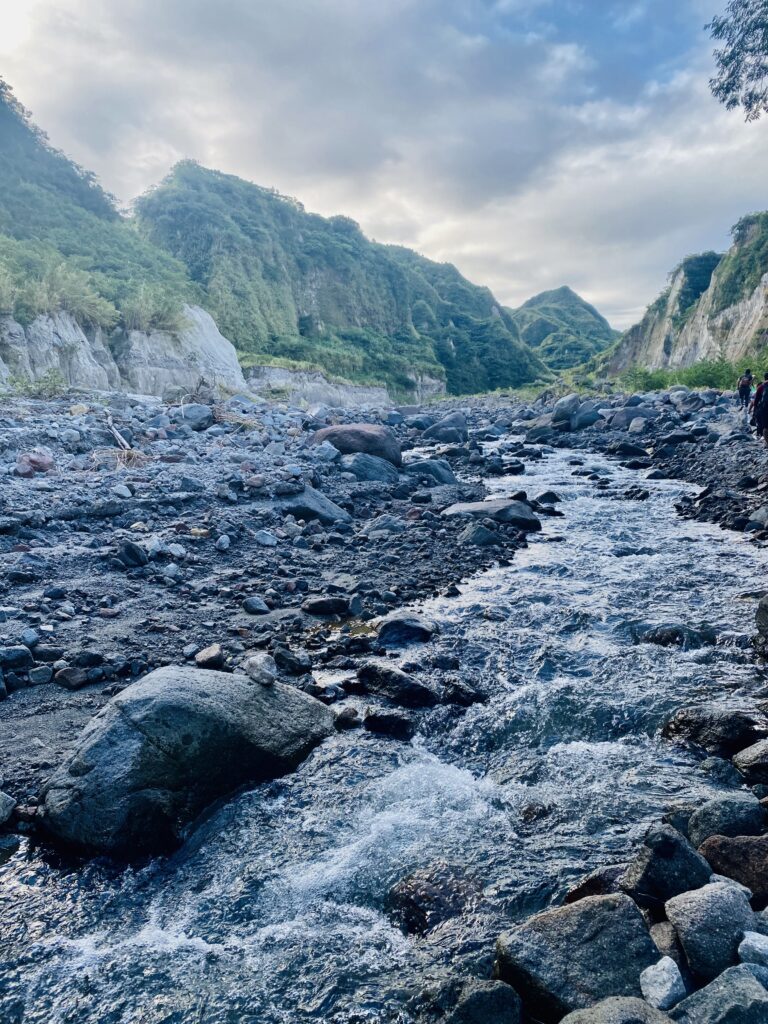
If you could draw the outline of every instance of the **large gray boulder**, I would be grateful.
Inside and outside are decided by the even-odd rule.
[[[728,969],[704,988],[694,993],[671,1010],[669,1016],[680,1024],[765,1024],[768,1020],[768,992],[745,964]]]
[[[674,827],[665,823],[650,827],[642,846],[619,880],[619,886],[643,906],[653,908],[679,894],[708,883],[712,870],[707,862]]]
[[[666,903],[667,918],[674,926],[692,971],[700,978],[710,980],[738,961],[738,948],[745,931],[754,930],[754,914],[745,891],[732,883],[716,882],[674,897]]]
[[[445,416],[423,432],[423,439],[436,440],[445,443],[458,443],[468,440],[468,427],[466,418],[462,412],[455,412]]]
[[[553,424],[562,423],[570,420],[578,412],[581,402],[578,394],[570,394],[558,400],[555,404],[552,411],[552,420]]]
[[[430,485],[442,485],[457,484],[457,479],[446,459],[428,459],[411,462],[402,467],[404,472],[423,480],[430,480]]]
[[[399,479],[399,472],[391,462],[377,456],[361,452],[343,455],[340,460],[340,466],[345,471],[353,474],[357,480],[365,482],[375,481],[396,484]]]
[[[321,428],[311,435],[308,441],[309,446],[320,445],[326,440],[344,454],[364,453],[386,460],[399,468],[402,462],[401,449],[394,432],[386,426],[362,423],[357,424],[337,425]]]
[[[325,495],[306,484],[304,490],[298,494],[281,497],[278,503],[283,513],[294,515],[297,519],[312,520],[316,519],[325,525],[331,525],[336,522],[350,522],[352,518],[350,514],[335,503]]]
[[[533,532],[541,530],[541,522],[534,514],[530,506],[521,501],[506,499],[494,499],[489,501],[473,502],[462,502],[454,504],[443,510],[442,515],[448,518],[458,515],[487,518],[491,518],[500,523],[513,526],[525,532]]]
[[[640,998],[632,997],[612,997],[604,1000],[587,1009],[574,1011],[563,1018],[561,1024],[669,1024],[669,1017]]]
[[[764,829],[765,815],[764,808],[753,794],[736,792],[722,795],[708,801],[694,812],[689,820],[688,833],[691,841],[697,848],[710,837],[717,835],[733,837],[738,836],[753,836],[760,835]]]
[[[728,758],[768,735],[768,723],[765,717],[754,711],[728,708],[718,704],[705,704],[679,708],[663,726],[662,735],[700,748],[715,756]]]
[[[768,739],[764,739],[744,749],[734,756],[733,761],[735,766],[749,784],[764,783],[768,782]]]
[[[610,996],[641,996],[639,974],[658,960],[658,954],[639,909],[624,893],[584,898],[576,903],[541,913],[516,928],[501,935],[497,943],[497,963],[499,977],[513,986],[521,996],[528,1014],[539,1021],[556,1022],[566,1013],[587,1007]]]
[[[333,715],[323,704],[295,688],[281,684],[264,687],[244,675],[172,666],[154,671],[113,698],[87,726],[68,760],[53,775],[43,791],[42,822],[49,834],[65,844],[89,850],[131,857],[173,847],[181,840],[184,828],[210,803],[244,784],[272,779],[294,769],[318,743],[333,732]]]

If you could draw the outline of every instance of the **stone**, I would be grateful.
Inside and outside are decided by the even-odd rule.
[[[497,546],[502,545],[502,539],[498,532],[490,529],[479,523],[469,524],[458,536],[456,541],[460,544],[465,544],[482,547]]]
[[[464,912],[479,899],[479,887],[459,870],[443,861],[436,861],[399,880],[389,891],[387,904],[390,915],[407,934],[423,935],[441,923]]]
[[[195,663],[199,668],[210,669],[220,669],[224,663],[224,653],[219,643],[214,643],[198,652],[195,656]]]
[[[55,672],[53,679],[56,684],[66,689],[73,690],[77,690],[86,685],[89,681],[87,672],[83,668],[71,666],[62,668]]]
[[[570,420],[578,411],[581,404],[581,400],[577,394],[570,394],[558,400],[555,404],[552,411],[552,423],[562,423]]]
[[[420,682],[404,672],[389,665],[371,661],[364,664],[357,670],[357,677],[365,692],[375,694],[407,707],[425,707],[435,705],[438,701],[437,693],[430,687]]]
[[[716,703],[679,708],[662,727],[662,735],[698,747],[715,756],[729,758],[761,739],[768,737],[768,721],[755,711],[730,709]]]
[[[674,897],[666,903],[666,916],[674,926],[692,971],[701,979],[710,980],[737,962],[739,945],[744,932],[751,929],[753,914],[748,898],[740,888],[722,883],[710,884]]]
[[[273,686],[276,681],[278,673],[278,667],[273,657],[263,651],[246,659],[243,665],[243,668],[247,675],[256,682],[263,686]]]
[[[308,614],[319,617],[329,617],[339,615],[348,615],[350,610],[348,599],[334,596],[318,596],[309,598],[302,603],[302,610]]]
[[[194,431],[201,432],[213,425],[214,417],[213,411],[210,406],[197,403],[188,403],[172,410],[170,415],[173,421],[187,425]]]
[[[535,515],[529,505],[521,501],[506,499],[496,499],[488,501],[480,502],[458,503],[450,506],[442,511],[442,516],[449,518],[456,515],[489,518],[506,525],[511,525],[524,532],[535,532],[541,530],[542,526],[540,521]]]
[[[363,721],[363,727],[368,731],[406,741],[410,740],[415,733],[415,725],[411,717],[402,711],[375,709],[368,708]]]
[[[313,520],[318,520],[325,525],[332,525],[338,522],[351,522],[351,515],[320,492],[306,484],[304,490],[298,494],[285,496],[279,499],[280,510],[285,514],[293,514],[296,519]]]
[[[278,546],[278,538],[270,531],[264,529],[256,531],[253,537],[254,542],[259,546],[272,548]]]
[[[149,558],[147,551],[142,547],[134,542],[130,541],[125,541],[119,547],[117,554],[117,558],[128,568],[135,568],[142,567],[148,564]]]
[[[707,884],[711,873],[710,865],[675,828],[665,823],[651,826],[645,837],[642,846],[619,880],[619,886],[642,906],[654,908],[676,895]]]
[[[113,698],[85,728],[68,760],[56,771],[43,789],[42,825],[51,836],[66,845],[132,858],[178,845],[186,827],[206,806],[247,782],[255,783],[278,777],[295,768],[314,747],[333,732],[333,714],[317,700],[290,686],[259,687],[245,675],[195,670],[187,667],[169,666],[154,671]]]
[[[763,739],[739,751],[733,758],[734,765],[749,785],[760,783],[768,783],[768,739]]]
[[[339,463],[343,471],[352,473],[360,481],[378,481],[395,485],[399,479],[399,474],[392,462],[379,457],[362,452],[352,454],[344,455],[340,458]]]
[[[244,599],[242,607],[247,614],[254,615],[261,615],[269,613],[270,609],[263,599],[257,596],[251,596]]]
[[[448,414],[426,429],[422,435],[424,439],[434,440],[449,444],[465,442],[468,437],[468,427],[466,417],[459,411]]]
[[[309,446],[319,445],[327,441],[344,455],[362,453],[378,457],[398,467],[402,464],[402,458],[400,446],[394,433],[390,428],[379,425],[359,423],[324,427],[312,434],[308,441]]]
[[[397,611],[390,614],[380,621],[378,628],[378,639],[386,647],[396,647],[415,642],[425,642],[431,639],[438,631],[437,625],[431,621],[406,611]]]
[[[565,1013],[588,1007],[602,999],[615,995],[640,996],[639,974],[657,961],[658,955],[640,911],[630,898],[623,893],[585,898],[571,905],[543,912],[500,936],[497,943],[497,969],[499,977],[513,986],[521,995],[525,1008],[533,1017],[546,1023],[558,1021]]]
[[[753,836],[731,837],[715,835],[708,838],[700,847],[700,853],[707,859],[713,871],[741,883],[761,901],[768,899],[768,836]]]
[[[24,645],[11,645],[13,646],[0,647],[0,670],[10,670],[25,671],[32,667],[33,663],[33,657],[28,647]]]
[[[678,966],[672,958],[665,956],[655,964],[645,969],[640,976],[640,985],[643,996],[650,1005],[660,1010],[668,1010],[686,997],[687,991]]]
[[[764,967],[768,967],[768,936],[757,932],[750,931],[746,931],[738,949],[738,954],[741,961],[760,965]]]
[[[654,1008],[642,999],[634,997],[613,997],[602,1000],[588,1009],[574,1011],[562,1018],[562,1024],[669,1024],[669,1017],[664,1013]]]
[[[768,991],[755,977],[746,964],[727,969],[706,986],[688,997],[671,1010],[669,1016],[680,1024],[765,1024],[768,1019]]]
[[[411,462],[403,466],[403,473],[428,481],[434,486],[445,485],[453,485],[458,482],[448,462],[443,459],[430,459]]]
[[[0,790],[0,827],[5,826],[10,820],[16,805],[16,800],[6,793]]]
[[[731,836],[752,836],[761,834],[764,828],[765,814],[764,809],[758,800],[750,793],[735,793],[722,795],[708,801],[691,816],[688,826],[688,835],[693,845],[698,847],[712,835]]]
[[[521,1024],[521,1000],[512,987],[500,981],[486,980],[473,980],[464,986],[453,1009],[446,1018],[445,1024]]]

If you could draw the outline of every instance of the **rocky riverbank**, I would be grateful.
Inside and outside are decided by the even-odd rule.
[[[12,850],[16,832],[79,854],[108,853],[133,860],[183,844],[202,809],[239,787],[290,773],[332,731],[362,728],[397,743],[414,737],[438,708],[453,722],[488,698],[461,649],[419,644],[435,636],[435,624],[406,607],[430,595],[459,593],[456,585],[492,565],[505,565],[558,509],[558,493],[527,493],[525,472],[557,448],[574,449],[569,471],[609,501],[645,501],[644,476],[711,481],[726,493],[730,522],[762,544],[763,453],[741,430],[727,395],[676,393],[517,405],[499,398],[430,410],[306,411],[240,398],[172,406],[127,396],[73,396],[53,402],[8,402],[0,422],[3,476],[0,545],[4,589],[0,644],[5,699],[0,706],[5,849]],[[701,760],[722,791],[716,798],[669,808],[630,862],[601,870],[572,889],[564,906],[534,916],[499,936],[495,973],[409,997],[413,1017],[462,1024],[490,1020],[642,1021],[765,1020],[767,870],[764,849],[768,721],[758,696],[740,708],[702,704],[677,710],[664,729],[671,750],[681,742]],[[408,935],[433,935],[458,912],[481,915],[482,892],[448,865],[435,865],[405,877],[391,890],[389,911]],[[641,642],[704,649],[721,640],[708,626],[681,620],[647,628]],[[638,475],[636,485],[616,487],[605,468],[591,464],[591,452],[607,453]],[[756,482],[740,489],[722,485],[748,456]],[[500,476],[520,477],[520,491],[485,500]],[[710,521],[704,502],[691,499],[680,511]],[[531,803],[531,821],[547,811]]]

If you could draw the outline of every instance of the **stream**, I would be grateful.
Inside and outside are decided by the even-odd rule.
[[[418,609],[439,623],[442,634],[430,644],[408,648],[401,660],[425,663],[437,651],[459,657],[465,677],[491,694],[488,702],[463,710],[441,706],[424,714],[417,738],[408,745],[359,731],[340,733],[322,746],[292,775],[237,796],[212,812],[175,857],[121,872],[102,860],[76,867],[46,859],[28,841],[0,867],[0,1019],[8,1024],[364,1024],[411,1021],[410,997],[470,974],[489,976],[497,932],[560,899],[579,876],[597,867],[626,860],[647,826],[676,801],[702,800],[720,787],[694,757],[658,737],[659,724],[678,706],[713,698],[735,702],[763,686],[762,672],[751,663],[745,637],[752,631],[754,600],[744,596],[764,586],[767,555],[738,536],[677,518],[672,502],[691,488],[678,482],[648,481],[649,501],[623,500],[620,493],[641,482],[638,476],[599,456],[580,456],[612,484],[604,491],[573,471],[574,453],[559,451],[527,466],[525,477],[502,478],[492,485],[496,496],[524,487],[532,497],[551,487],[561,495],[563,518],[550,518],[510,566],[495,568],[460,586],[461,597],[433,599]],[[405,935],[387,914],[387,891],[402,876],[440,860],[460,869],[479,891],[471,908],[421,938]],[[635,642],[633,624],[713,624],[721,637],[717,646],[685,651]]]

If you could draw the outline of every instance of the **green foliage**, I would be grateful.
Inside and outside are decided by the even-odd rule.
[[[157,286],[141,282],[134,290],[127,293],[121,304],[122,319],[126,330],[178,332],[184,327],[184,318],[176,297]]]
[[[522,340],[534,348],[546,364],[554,370],[564,370],[582,364],[602,351],[615,340],[617,334],[597,310],[566,286],[539,294],[510,314],[518,329]]]
[[[13,393],[22,397],[46,399],[61,397],[68,389],[68,385],[59,371],[51,368],[34,381],[25,378],[11,377],[8,382],[8,386]]]
[[[717,313],[733,305],[752,294],[764,274],[768,272],[768,212],[750,214],[742,219],[732,229],[734,245],[724,257],[718,268],[715,280],[713,302],[713,312]]]
[[[709,81],[713,95],[729,109],[743,108],[747,121],[756,120],[768,110],[768,0],[729,0],[724,15],[713,19],[708,27],[714,40],[725,44],[715,51],[717,74]]]
[[[675,384],[681,384],[693,388],[714,388],[722,390],[730,390],[734,388],[741,375],[752,364],[744,360],[738,363],[733,363],[723,359],[701,361],[687,368],[649,370],[641,368],[634,368],[628,371],[619,378],[620,385],[630,391],[644,391],[661,390]]]
[[[671,276],[683,271],[683,280],[678,298],[677,309],[673,318],[673,326],[678,330],[682,328],[692,312],[699,298],[709,288],[714,272],[723,258],[722,254],[709,251],[704,253],[692,255],[685,258]]]

